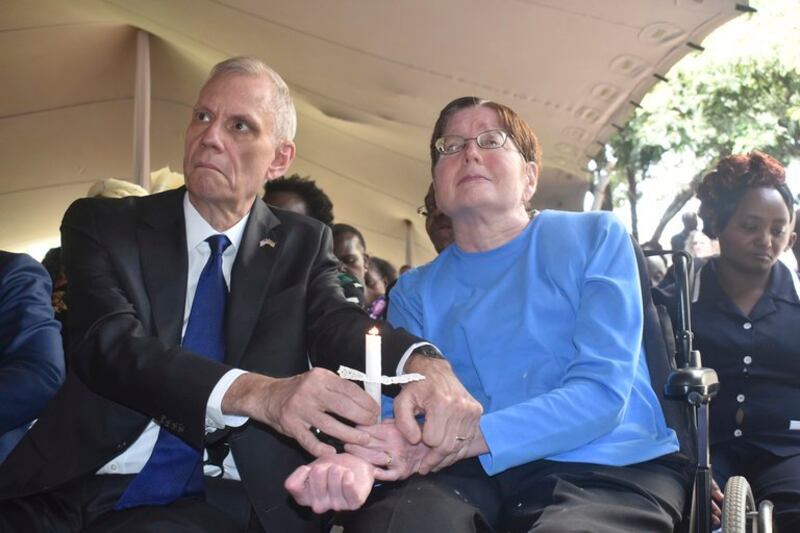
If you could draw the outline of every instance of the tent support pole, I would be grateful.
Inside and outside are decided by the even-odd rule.
[[[404,222],[406,231],[405,234],[405,264],[410,266],[414,266],[413,257],[413,225],[411,221],[405,218]]]
[[[150,127],[151,93],[150,54],[149,39],[149,33],[139,30],[137,36],[137,46],[134,97],[134,129],[133,133],[134,181],[147,190],[150,190]]]

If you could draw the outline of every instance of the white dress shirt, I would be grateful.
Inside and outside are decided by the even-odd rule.
[[[182,337],[185,332],[200,275],[210,255],[210,248],[205,239],[218,233],[197,211],[186,194],[183,201],[188,259],[186,299],[182,330]],[[141,470],[151,455],[159,433],[159,426],[152,419],[139,438],[127,449],[98,470],[96,474],[135,474]],[[226,426],[239,427],[247,421],[248,417],[223,414],[221,408],[222,399],[234,380],[246,372],[239,369],[232,369],[219,380],[209,396],[206,413],[206,433],[210,433]],[[249,215],[249,213],[234,226],[223,232],[232,244],[224,251],[222,269],[226,284],[230,287],[230,280],[232,269]],[[240,480],[239,474],[231,453],[224,459],[224,478]],[[216,467],[206,466],[206,474],[216,475],[218,471]]]

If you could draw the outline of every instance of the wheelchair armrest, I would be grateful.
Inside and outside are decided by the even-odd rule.
[[[719,391],[719,380],[716,371],[710,368],[684,367],[672,371],[669,375],[664,386],[665,397],[674,400],[682,400],[694,405],[708,403]]]

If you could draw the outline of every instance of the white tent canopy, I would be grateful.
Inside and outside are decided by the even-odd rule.
[[[254,55],[266,61],[288,81],[298,106],[298,158],[291,171],[310,176],[333,198],[336,219],[362,229],[371,252],[399,265],[405,262],[408,235],[415,264],[429,260],[435,255],[416,211],[430,182],[427,146],[431,129],[440,108],[456,96],[477,95],[509,104],[531,124],[544,143],[544,167],[535,203],[538,208],[580,209],[589,183],[586,162],[628,117],[634,105],[696,42],[739,13],[736,0],[368,0],[274,2],[261,0],[37,0],[0,0],[0,229],[0,249],[32,252],[57,240],[59,222],[67,206],[98,180],[113,177],[134,181],[134,89],[137,33],[148,32],[151,73],[150,168],[168,166],[181,172],[184,131],[197,91],[211,65],[227,56]]]

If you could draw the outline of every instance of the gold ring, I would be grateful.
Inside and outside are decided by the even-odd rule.
[[[391,465],[393,461],[393,459],[392,455],[388,451],[384,451],[385,456],[385,462],[384,467],[388,469]]]

